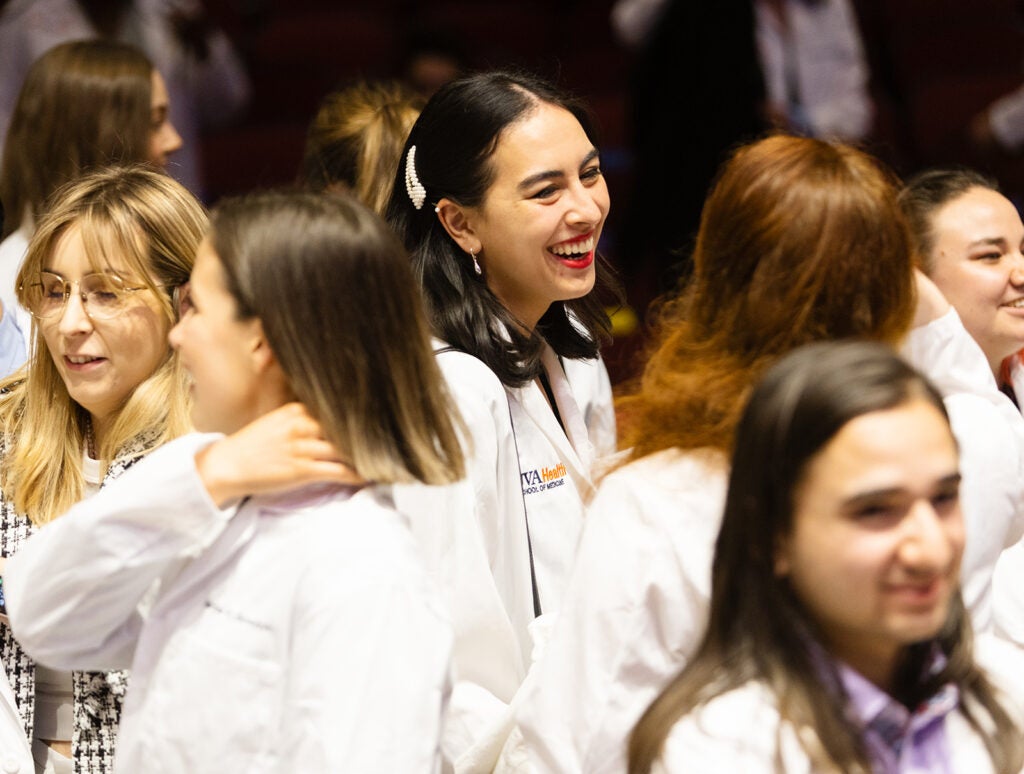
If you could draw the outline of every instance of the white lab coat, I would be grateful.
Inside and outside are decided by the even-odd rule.
[[[117,772],[375,772],[438,772],[440,728],[449,685],[450,625],[421,565],[404,517],[395,511],[386,487],[368,487],[357,492],[330,485],[307,487],[279,497],[253,497],[238,508],[216,509],[195,471],[194,453],[217,437],[194,434],[167,445],[35,535],[7,565],[5,576],[12,629],[31,656],[58,669],[132,669],[115,766]]]
[[[1002,552],[996,565],[992,581],[992,592],[994,631],[1001,636],[1015,642],[1024,644],[1024,540]],[[1019,402],[1024,397],[1024,368],[1018,355],[1014,355],[1010,368],[1010,383]]]
[[[993,630],[1000,636],[1018,643],[1024,642],[1024,542],[1020,542],[1001,553],[995,569],[992,582],[993,595]]]
[[[606,460],[617,451],[617,436],[616,419],[612,386],[607,368],[601,357],[589,360],[582,360],[563,358],[562,363],[576,402],[583,417],[594,452],[595,461]]]
[[[993,574],[1000,555],[1024,536],[1024,418],[1010,399],[998,389],[987,359],[972,337],[967,333],[955,311],[951,309],[944,317],[912,332],[902,349],[904,356],[931,379],[941,391],[959,447],[962,479],[961,496],[967,539],[961,567],[963,597],[976,631],[990,631],[993,626]],[[1024,647],[1024,635],[1016,643]]]
[[[1009,373],[1009,378],[1010,384],[1018,401],[1024,401],[1024,363],[1021,362],[1021,353],[1019,352],[1013,355],[1010,362]]]
[[[570,585],[544,657],[525,688],[516,716],[534,768],[542,772],[624,772],[626,741],[636,721],[669,680],[680,670],[703,634],[710,597],[710,570],[727,485],[727,460],[718,452],[668,449],[627,465],[603,478],[589,512]],[[984,356],[952,310],[942,318],[911,333],[903,354],[934,378],[945,399],[961,449],[962,498],[967,534],[962,574],[965,599],[978,630],[991,627],[990,577],[1000,552],[1020,538],[1024,510],[1021,506],[1024,421],[997,389]]]
[[[678,671],[703,632],[710,593],[711,559],[725,498],[728,460],[716,451],[686,453],[671,448],[645,457],[604,477],[590,508],[569,590],[543,657],[525,690],[516,716],[534,769],[539,772],[619,772],[625,770],[624,743],[633,725],[664,684]]]
[[[449,487],[396,486],[395,497],[400,509],[408,514],[430,571],[444,592],[456,631],[453,655],[454,688],[445,725],[443,745],[446,762],[457,772],[491,772],[514,725],[511,706],[534,658],[545,625],[559,601],[583,521],[583,492],[589,492],[590,446],[583,421],[554,352],[547,350],[544,359],[560,413],[572,439],[568,440],[552,414],[541,389],[534,384],[507,391],[492,371],[476,358],[436,341],[437,361],[468,432],[468,479]],[[545,614],[535,620],[531,569],[531,540],[540,602]]]
[[[571,569],[585,514],[585,503],[593,496],[594,488],[590,478],[594,454],[585,423],[559,359],[552,349],[545,344],[542,359],[562,422],[556,420],[542,388],[532,381],[522,387],[506,389],[517,449],[522,495],[525,501],[541,608],[547,614],[560,608]]]
[[[741,687],[717,697],[697,710],[685,716],[674,725],[667,739],[660,759],[652,768],[652,774],[720,774],[724,772],[742,772],[746,774],[773,774],[781,770],[789,774],[814,774],[809,759],[797,736],[813,733],[808,729],[795,729],[789,722],[781,725],[775,698],[762,683],[753,681]],[[977,660],[999,692],[1002,705],[1020,725],[1024,719],[1021,697],[1024,688],[1024,655],[1014,647],[991,637],[980,637],[977,646]],[[947,715],[944,722],[949,758],[949,771],[955,774],[988,774],[993,772],[992,761],[982,739],[972,728],[962,712],[955,710]]]

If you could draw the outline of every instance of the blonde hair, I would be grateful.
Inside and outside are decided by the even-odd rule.
[[[18,301],[26,305],[26,287],[49,261],[61,237],[72,227],[78,229],[91,264],[99,271],[116,254],[118,265],[123,265],[153,292],[170,326],[176,321],[172,296],[176,288],[188,281],[195,254],[208,222],[204,208],[185,188],[164,174],[140,167],[125,167],[92,173],[56,191],[50,212],[40,222],[18,275]],[[72,399],[54,363],[38,325],[33,321],[34,353],[21,371],[0,383],[0,389],[8,394],[0,403],[0,428],[7,446],[0,467],[0,483],[7,498],[36,525],[53,520],[81,498],[84,481],[81,466],[87,412]],[[120,410],[97,451],[105,467],[126,444],[144,434],[146,445],[152,448],[189,430],[189,408],[183,370],[168,346],[168,357],[154,373],[134,390]]]
[[[313,190],[322,191],[341,184],[348,187],[363,202],[381,216],[389,198],[405,141],[422,108],[423,100],[398,83],[360,82],[346,89],[329,94],[322,102],[309,128],[302,168],[302,175],[305,185]]]

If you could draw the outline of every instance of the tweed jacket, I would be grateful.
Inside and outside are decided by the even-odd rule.
[[[75,774],[107,774],[112,771],[116,737],[122,702],[127,685],[127,671],[105,673],[73,672],[73,689],[74,695],[72,752]],[[11,684],[25,732],[29,740],[33,738],[35,694],[35,664],[20,647],[6,624],[0,624],[0,657]],[[13,555],[36,528],[26,515],[17,513],[4,492],[0,489],[0,556],[7,557]],[[143,433],[125,445],[108,468],[101,486],[116,478],[153,448],[153,433]],[[5,444],[0,441],[0,460],[5,452]]]

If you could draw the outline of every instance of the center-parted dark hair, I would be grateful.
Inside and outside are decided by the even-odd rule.
[[[237,304],[240,319],[259,317],[269,344],[287,378],[292,391],[322,425],[325,435],[367,480],[385,483],[417,481],[430,484],[449,483],[463,477],[463,457],[446,390],[431,350],[429,331],[404,249],[382,220],[348,194],[281,192],[260,193],[224,201],[216,207],[211,218],[210,242],[224,269],[227,288]]]
[[[792,533],[795,495],[811,462],[847,423],[865,414],[892,409],[915,400],[926,400],[949,421],[936,388],[884,344],[846,341],[810,344],[793,351],[769,369],[750,397],[739,423],[723,520],[713,560],[710,621],[704,638],[693,658],[646,712],[634,730],[629,749],[631,774],[648,773],[675,722],[701,705],[750,681],[761,681],[774,695],[782,721],[814,730],[817,745],[800,736],[815,770],[872,771],[860,730],[849,721],[838,676],[825,670],[815,655],[816,625],[793,593],[789,582],[775,573],[775,551],[781,540]],[[985,742],[996,771],[1019,771],[1024,755],[1020,733],[973,659],[970,625],[959,593],[955,595],[948,620],[936,640],[949,662],[923,686],[919,679],[933,640],[907,647],[894,684],[894,697],[911,707],[949,681],[961,690],[960,710]]]
[[[520,385],[539,375],[542,338],[561,356],[571,358],[595,358],[600,339],[607,337],[610,328],[601,298],[603,289],[616,295],[603,259],[597,260],[595,289],[582,298],[552,303],[531,334],[523,332],[515,319],[472,268],[472,262],[447,233],[433,208],[444,197],[466,207],[481,206],[496,174],[491,160],[506,128],[531,116],[541,102],[563,108],[577,118],[589,140],[597,145],[593,124],[584,106],[550,84],[529,74],[489,71],[445,84],[426,104],[407,139],[386,212],[387,219],[412,255],[414,272],[420,284],[435,333],[451,345],[478,357],[508,386]],[[407,152],[415,145],[415,172],[426,191],[426,201],[418,211],[407,193],[405,180]]]
[[[922,268],[929,275],[933,269],[931,258],[936,236],[933,227],[933,219],[938,209],[965,194],[974,187],[999,192],[998,182],[968,167],[947,167],[926,170],[909,179],[899,195],[899,203],[908,221]]]

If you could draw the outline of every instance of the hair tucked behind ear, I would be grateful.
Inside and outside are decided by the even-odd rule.
[[[964,167],[949,167],[926,170],[909,179],[899,195],[899,203],[909,223],[922,269],[929,274],[933,271],[932,257],[935,241],[933,219],[940,208],[963,195],[973,188],[978,188],[999,192],[997,181],[972,169]]]
[[[536,77],[515,73],[490,71],[445,84],[428,102],[408,137],[385,217],[411,253],[415,276],[421,286],[434,332],[446,342],[481,359],[506,386],[519,386],[539,375],[542,339],[562,357],[581,359],[597,357],[599,342],[609,336],[610,326],[603,304],[619,299],[608,265],[599,256],[595,289],[580,299],[553,303],[530,334],[522,332],[520,324],[474,272],[471,259],[450,237],[432,209],[444,197],[466,207],[480,206],[493,180],[492,156],[505,129],[524,118],[542,102],[566,109],[579,121],[589,139],[596,141],[592,123],[582,105]],[[417,210],[407,192],[405,178],[408,152],[415,145],[415,172],[426,191],[425,204]]]

